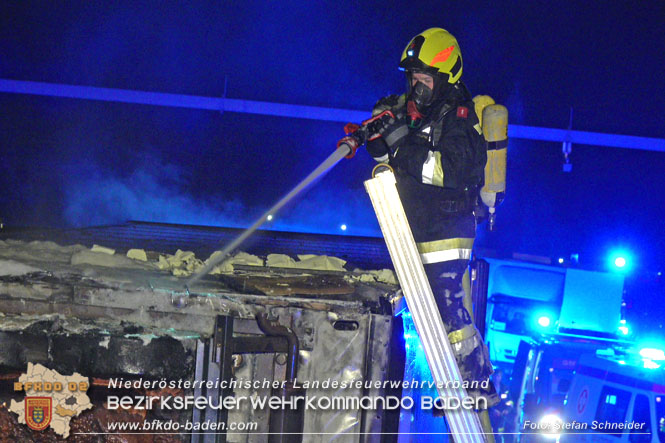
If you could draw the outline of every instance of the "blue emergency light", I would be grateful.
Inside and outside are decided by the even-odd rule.
[[[646,359],[649,359],[653,361],[665,361],[665,351],[661,349],[645,347],[640,350],[639,353],[640,356]]]
[[[540,316],[537,321],[538,325],[544,328],[545,328],[549,327],[551,323],[551,319],[547,316]]]
[[[629,270],[631,266],[631,255],[625,251],[621,250],[612,252],[609,257],[610,268],[616,271],[624,272]]]

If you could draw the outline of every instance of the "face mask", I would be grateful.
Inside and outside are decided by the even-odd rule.
[[[418,81],[411,89],[408,100],[412,100],[416,105],[419,109],[423,110],[431,104],[435,92],[423,83]]]
[[[420,126],[428,108],[433,99],[433,90],[428,87],[424,84],[420,82],[416,82],[416,85],[412,87],[409,95],[407,98],[407,117],[409,127],[416,128]]]

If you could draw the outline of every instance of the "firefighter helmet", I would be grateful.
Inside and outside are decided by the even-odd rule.
[[[458,43],[454,36],[442,28],[430,28],[414,37],[403,51],[399,67],[404,70],[409,71],[423,72],[438,77],[443,76],[451,84],[457,83],[462,74],[462,58]]]

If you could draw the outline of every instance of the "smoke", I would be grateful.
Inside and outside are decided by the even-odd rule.
[[[131,173],[123,175],[92,164],[84,165],[70,165],[66,168],[71,178],[64,189],[64,217],[68,224],[76,227],[122,223],[128,220],[152,221],[170,223],[240,227],[244,226],[250,218],[251,212],[238,198],[198,199],[189,193],[180,168],[171,164],[167,164],[154,157],[145,157]]]
[[[116,224],[132,220],[212,226],[245,228],[249,226],[283,196],[275,195],[272,203],[266,206],[254,204],[265,190],[218,189],[210,190],[193,189],[188,175],[196,172],[163,161],[156,156],[145,156],[136,161],[136,168],[128,173],[108,170],[95,164],[66,166],[66,175],[73,178],[68,180],[64,188],[63,216],[68,225],[77,227]],[[377,236],[380,232],[368,197],[364,190],[341,189],[335,185],[333,178],[329,177],[321,180],[297,197],[260,229],[317,233]],[[346,224],[346,231],[340,228]]]

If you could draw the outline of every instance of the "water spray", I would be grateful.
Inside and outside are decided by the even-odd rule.
[[[345,137],[339,142],[335,151],[304,179],[253,223],[251,226],[224,248],[215,258],[210,260],[205,266],[192,276],[186,283],[186,289],[209,273],[264,223],[269,220],[286,204],[320,178],[339,162],[342,158],[352,156],[360,144],[352,137]]]

